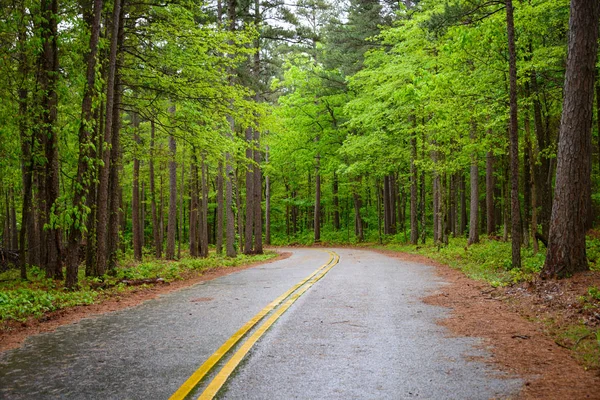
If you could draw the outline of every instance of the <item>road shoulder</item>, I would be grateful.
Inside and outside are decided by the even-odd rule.
[[[148,286],[141,286],[113,297],[104,299],[100,302],[91,305],[70,307],[46,314],[40,319],[32,318],[23,323],[12,321],[0,329],[0,353],[9,350],[20,347],[28,337],[42,333],[52,332],[61,326],[75,323],[83,319],[121,310],[127,308],[134,307],[165,294],[195,285],[202,282],[211,280],[250,268],[279,261],[290,257],[293,253],[287,252],[279,252],[279,255],[271,259],[239,266],[218,268],[206,271],[199,275],[192,275],[183,280],[175,281],[165,284],[159,284]]]
[[[439,324],[446,327],[456,336],[481,337],[492,356],[485,361],[492,362],[502,370],[522,376],[526,383],[519,397],[523,399],[600,399],[600,378],[596,372],[584,370],[572,357],[567,349],[562,348],[546,335],[536,323],[527,320],[519,314],[516,308],[503,299],[490,296],[492,289],[489,284],[468,278],[461,272],[422,256],[383,250],[375,250],[387,255],[405,260],[434,266],[438,275],[450,284],[426,296],[423,300],[428,304],[452,308],[449,318],[441,320]]]

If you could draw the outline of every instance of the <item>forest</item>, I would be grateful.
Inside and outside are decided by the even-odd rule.
[[[510,244],[509,270],[522,268],[522,253],[543,255],[535,270],[546,277],[564,277],[595,266],[586,234],[597,225],[600,208],[600,77],[596,74],[599,4],[590,0],[412,0],[400,1],[382,0],[156,0],[0,0],[0,234],[2,268],[16,267],[24,280],[35,270],[75,291],[83,277],[103,277],[114,273],[125,260],[198,258],[262,254],[265,245],[310,244],[404,243],[417,247],[431,242],[440,249],[463,237],[464,245],[476,247],[481,240]]]

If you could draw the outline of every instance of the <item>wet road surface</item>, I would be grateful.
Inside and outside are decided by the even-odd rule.
[[[434,322],[448,314],[448,309],[426,305],[418,299],[428,291],[444,286],[431,267],[403,261],[365,250],[333,249],[340,257],[339,263],[302,295],[259,340],[219,393],[218,397],[228,399],[466,399],[506,398],[517,393],[523,383],[518,379],[504,376],[476,358],[486,355],[473,338],[452,338],[444,328]],[[88,319],[60,328],[55,332],[29,338],[23,347],[0,354],[0,399],[168,399],[205,360],[260,310],[329,260],[331,255],[321,249],[292,249],[293,257],[239,272],[166,295],[137,307]],[[201,391],[200,387],[190,398],[196,398]],[[201,383],[205,387],[215,374]]]

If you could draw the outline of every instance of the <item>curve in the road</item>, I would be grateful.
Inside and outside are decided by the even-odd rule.
[[[213,398],[224,384],[232,373],[252,347],[288,308],[315,283],[325,276],[339,261],[339,255],[331,251],[327,251],[330,255],[328,262],[318,268],[306,278],[299,282],[264,308],[251,319],[235,333],[193,373],[168,400],[183,400],[194,390],[199,383],[226,354],[252,329],[267,315],[275,310],[269,318],[250,336],[227,362],[198,398],[204,400]]]

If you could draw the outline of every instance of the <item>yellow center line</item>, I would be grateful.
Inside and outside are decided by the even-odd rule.
[[[204,377],[220,360],[229,350],[237,344],[240,339],[262,319],[295,291],[315,276],[330,264],[335,257],[333,253],[329,253],[330,257],[327,263],[321,266],[307,277],[294,286],[265,307],[235,333],[208,358],[180,387],[168,400],[183,400],[196,386]]]
[[[204,391],[198,398],[198,400],[208,400],[213,399],[232,373],[252,347],[263,335],[294,302],[301,296],[315,283],[320,279],[339,262],[339,256],[336,255],[336,260],[318,275],[313,277],[308,284],[303,287],[278,308],[242,345],[229,360],[210,383]]]

